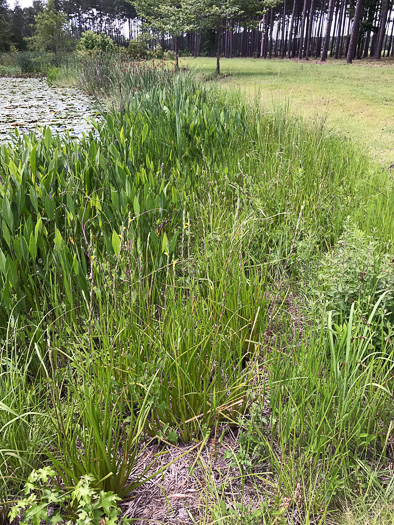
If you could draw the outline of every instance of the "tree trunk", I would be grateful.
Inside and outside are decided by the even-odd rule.
[[[220,57],[221,37],[221,28],[219,24],[216,31],[217,35],[216,55],[216,74],[219,75],[220,75]]]
[[[252,55],[255,59],[258,55],[259,43],[259,32],[258,28],[254,28],[253,30],[252,37]]]
[[[266,14],[265,17],[265,26],[264,45],[264,50],[263,54],[264,58],[267,58],[269,37],[268,24],[268,14]]]
[[[366,37],[365,40],[364,47],[363,58],[367,58],[368,57],[368,53],[369,49],[370,39],[371,31],[367,31]]]
[[[265,58],[266,56],[266,45],[267,25],[267,14],[265,14],[263,20],[263,28],[261,42],[260,54],[260,58]]]
[[[342,22],[340,30],[340,34],[336,53],[335,58],[340,58],[342,57],[343,47],[343,41],[345,32],[346,22],[346,18],[347,4],[346,0],[344,0],[343,3],[342,18]]]
[[[288,57],[290,60],[291,56],[292,42],[293,36],[294,22],[296,7],[296,0],[293,0],[293,5],[291,17],[289,33],[289,40]]]
[[[175,69],[178,70],[179,68],[179,46],[178,37],[176,36],[174,37],[173,35],[173,44],[175,55]]]
[[[356,48],[358,40],[360,22],[363,9],[363,0],[357,0],[356,6],[351,35],[347,56],[347,63],[350,64],[355,57]]]
[[[331,28],[333,16],[334,2],[334,0],[329,0],[328,14],[326,28],[325,35],[322,52],[321,57],[321,61],[323,62],[327,60],[328,51],[330,39]]]
[[[347,56],[349,48],[350,42],[350,34],[349,36],[350,28],[350,24],[351,22],[349,18],[346,31],[346,43],[345,52],[345,56]]]
[[[228,24],[228,20],[226,20],[226,25],[224,37],[224,56],[227,58],[229,58],[229,35]]]
[[[270,29],[269,48],[269,57],[271,60],[272,56],[272,54],[273,38],[272,40],[273,32],[273,8],[271,8],[270,11]]]
[[[380,19],[379,30],[375,48],[374,53],[374,60],[379,60],[381,57],[382,48],[385,35],[386,31],[386,26],[389,7],[389,0],[382,0],[382,7]]]
[[[279,44],[279,39],[281,27],[281,23],[279,19],[278,23],[276,35],[275,44],[275,55],[277,58],[278,54]]]
[[[340,0],[339,0],[337,5],[336,5],[334,21],[333,28],[334,26],[334,34],[332,35],[330,51],[330,57],[332,58],[334,54],[333,52],[334,50],[334,41],[335,43],[337,39],[338,29],[338,16],[341,8],[341,4]]]
[[[298,54],[298,59],[302,59],[303,53],[304,34],[305,26],[306,13],[307,9],[307,4],[308,0],[304,0],[303,7],[301,22],[300,33],[299,45]]]
[[[368,26],[369,27],[366,32],[365,36],[364,45],[363,58],[367,58],[368,57],[370,41],[371,37],[371,28],[373,25],[374,20],[375,16],[375,10],[373,5],[372,4],[369,8],[367,20]]]
[[[342,0],[340,5],[340,9],[338,25],[338,31],[336,43],[335,59],[339,59],[342,42],[342,34],[343,30],[342,23],[344,15],[344,11],[346,10],[346,3]]]
[[[315,57],[317,58],[320,55],[322,38],[322,32],[323,28],[322,25],[322,21],[324,16],[322,10],[320,13],[319,22],[317,30],[316,43]]]
[[[246,57],[247,53],[247,39],[248,37],[247,32],[247,28],[245,27],[243,27],[241,43],[241,53],[242,57]]]
[[[393,37],[394,33],[394,19],[392,23],[392,28],[390,37],[388,47],[388,52],[387,56],[389,57],[390,56],[390,52],[392,48]]]
[[[310,48],[312,32],[313,22],[314,8],[314,4],[315,0],[311,0],[310,12],[309,13],[307,29],[306,42],[305,52],[305,56],[308,61],[310,53]]]
[[[298,35],[299,17],[296,17],[295,24],[294,35],[292,49],[292,55],[293,59],[296,55],[297,41],[296,35]]]
[[[281,53],[281,58],[283,59],[286,52],[287,29],[286,20],[286,0],[284,0],[283,10],[282,23],[282,32]]]
[[[361,59],[362,51],[362,42],[359,35],[358,41],[356,49],[355,57],[353,58]]]
[[[229,35],[229,58],[233,59],[233,46],[234,28],[234,20],[231,20],[231,27]]]

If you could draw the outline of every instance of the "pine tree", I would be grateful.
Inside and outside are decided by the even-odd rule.
[[[10,27],[9,12],[8,5],[6,0],[0,0],[0,51],[8,51],[10,46],[10,38],[11,34]]]

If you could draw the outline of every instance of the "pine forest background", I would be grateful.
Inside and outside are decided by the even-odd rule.
[[[370,57],[377,59],[394,55],[394,6],[392,0],[359,0],[355,1],[341,0],[285,0],[266,10],[264,16],[248,21],[232,19],[225,20],[220,32],[207,30],[199,33],[184,33],[176,38],[169,34],[150,34],[149,45],[153,48],[159,43],[163,49],[178,49],[182,56],[215,56],[219,37],[220,55],[228,58],[237,57],[318,59],[325,60],[329,57],[340,59],[346,57],[348,61]],[[78,39],[84,31],[106,32],[118,45],[127,45],[129,38],[138,38],[143,30],[143,20],[139,19],[133,4],[125,0],[55,0],[55,8],[67,15],[71,37]],[[34,35],[35,16],[44,9],[45,5],[41,0],[34,0],[32,7],[22,8],[17,2],[12,10],[5,0],[0,0],[0,52],[12,49],[25,50],[28,38]]]

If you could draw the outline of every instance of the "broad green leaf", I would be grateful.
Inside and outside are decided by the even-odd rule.
[[[112,245],[115,255],[118,256],[120,252],[121,244],[121,239],[120,237],[114,229],[112,236]]]
[[[56,230],[54,242],[56,247],[60,250],[64,247],[63,246],[64,242],[61,234],[59,230],[57,228]]]
[[[6,242],[8,246],[11,246],[11,235],[8,227],[3,220],[2,229],[2,233],[3,237]]]
[[[36,161],[37,149],[37,145],[35,145],[31,151],[30,156],[30,160],[31,168],[34,175],[36,172]],[[33,177],[33,181],[34,183],[34,179]]]
[[[8,199],[7,195],[5,195],[3,199],[2,212],[3,210],[3,216],[10,229],[11,233],[13,230],[14,220],[9,200]]]
[[[37,254],[37,246],[35,237],[33,234],[33,232],[31,232],[29,242],[29,251],[34,261],[36,260]]]
[[[31,186],[29,194],[30,196],[30,200],[36,212],[38,212],[38,200],[36,192],[34,188],[32,187]]]
[[[2,250],[0,248],[0,270],[5,276],[6,272],[6,258]]]
[[[142,134],[141,141],[142,145],[145,141],[148,133],[148,125],[149,124],[145,123]]]
[[[119,137],[120,139],[120,141],[123,145],[125,142],[125,137],[124,128],[123,125],[120,131]]]
[[[46,195],[44,204],[46,215],[47,213],[48,218],[52,220],[54,216],[55,206],[54,207],[53,197],[49,196],[51,195]]]
[[[172,186],[172,200],[175,205],[177,202],[177,191],[175,187],[176,186]]]
[[[36,241],[37,241],[38,237],[42,230],[43,225],[42,224],[42,220],[40,216],[36,224],[35,229],[35,233],[34,231]]]
[[[6,269],[7,277],[10,282],[14,288],[17,286],[18,277],[17,272],[17,266],[15,262],[8,256],[7,258],[6,265]]]
[[[167,252],[168,253],[169,248],[169,244],[168,239],[166,233],[164,233],[162,243],[162,251],[163,253]]]
[[[141,214],[140,213],[140,207],[139,202],[137,196],[135,196],[134,199],[133,203],[134,213],[137,215]]]
[[[67,203],[67,207],[68,209],[72,214],[74,216],[76,215],[75,210],[74,203],[70,195],[68,193],[66,199]]]
[[[95,142],[92,140],[89,147],[89,158],[92,163],[94,162],[96,155],[96,151],[97,153]]]
[[[19,170],[18,168],[12,160],[9,163],[8,167],[11,173],[15,178],[20,185],[22,181],[20,172],[21,164],[19,164]]]
[[[73,264],[73,270],[76,276],[77,275],[79,274],[79,264],[75,254],[74,253]]]

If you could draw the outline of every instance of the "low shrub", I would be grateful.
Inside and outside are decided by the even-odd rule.
[[[55,67],[54,67],[50,69],[49,69],[47,77],[49,83],[51,84],[55,83],[58,78],[59,78],[61,71],[59,68]]]
[[[16,56],[16,62],[20,68],[22,73],[40,74],[44,75],[47,74],[48,70],[53,67],[56,58],[53,53],[43,53],[35,51],[25,51],[23,52],[19,52]]]
[[[128,55],[131,59],[142,60],[148,58],[148,50],[147,43],[144,37],[139,35],[135,38],[131,38],[127,49]]]
[[[318,277],[318,297],[325,310],[333,310],[340,320],[348,317],[353,303],[358,303],[363,314],[368,317],[378,297],[385,293],[381,306],[387,312],[387,321],[394,323],[394,257],[388,253],[382,253],[381,245],[378,240],[367,234],[354,225],[348,220],[344,226],[344,232],[334,247],[323,256],[319,264]]]
[[[148,51],[148,57],[151,59],[159,59],[157,60],[163,59],[164,55],[164,53],[161,45],[159,44],[157,44],[155,48]]]
[[[89,53],[94,53],[98,52],[103,53],[108,53],[112,52],[116,50],[116,46],[112,39],[108,35],[104,33],[96,33],[90,30],[83,33],[82,34],[77,46],[77,49],[80,54]]]
[[[170,61],[171,61],[175,60],[176,56],[175,52],[171,50],[166,50],[163,55],[164,59]]]

